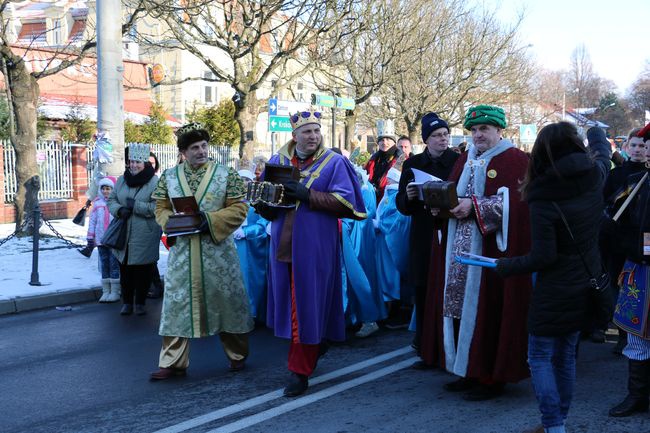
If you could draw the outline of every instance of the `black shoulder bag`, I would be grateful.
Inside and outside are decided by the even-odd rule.
[[[607,271],[603,268],[601,262],[601,275],[597,277],[593,275],[575,238],[564,214],[556,202],[552,202],[555,208],[558,212],[573,242],[585,269],[590,278],[589,281],[592,289],[589,295],[593,317],[596,326],[600,329],[606,329],[608,324],[612,317],[614,310],[614,304],[611,302],[613,297],[611,293],[612,288],[611,279]]]

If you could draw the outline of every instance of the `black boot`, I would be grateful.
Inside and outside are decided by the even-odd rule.
[[[629,360],[628,396],[620,404],[610,409],[609,416],[616,417],[626,417],[639,412],[647,412],[649,404],[648,391],[648,373],[650,361],[641,361]]]
[[[304,375],[292,372],[290,382],[284,390],[284,396],[289,397],[295,397],[303,394],[308,388],[308,377]]]
[[[627,332],[619,328],[618,331],[618,339],[617,343],[613,349],[612,350],[613,353],[621,355],[623,350],[627,344]]]
[[[90,258],[93,251],[95,247],[95,243],[94,239],[89,239],[87,240],[87,244],[84,248],[76,250],[84,256],[88,258]]]

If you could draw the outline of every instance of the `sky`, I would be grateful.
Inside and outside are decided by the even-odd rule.
[[[599,0],[472,0],[476,6],[484,3],[489,8],[497,8],[497,15],[504,24],[513,23],[518,12],[524,9],[524,21],[521,28],[521,39],[524,44],[532,44],[529,51],[539,64],[548,69],[557,70],[568,70],[571,53],[576,46],[584,43],[590,55],[595,72],[600,76],[611,80],[617,85],[619,93],[624,94],[643,69],[646,61],[650,61],[650,33],[648,23],[650,19],[650,0],[619,0],[615,1]]]

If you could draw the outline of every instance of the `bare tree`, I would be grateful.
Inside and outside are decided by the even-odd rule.
[[[226,82],[235,90],[235,117],[240,127],[240,157],[246,152],[252,152],[252,144],[255,140],[255,125],[259,114],[265,109],[267,100],[259,98],[257,92],[273,78],[279,79],[275,86],[285,85],[298,75],[303,74],[310,67],[309,57],[326,46],[322,42],[327,34],[331,41],[333,31],[352,32],[358,25],[348,19],[357,0],[260,0],[255,2],[243,0],[150,0],[146,2],[148,16],[165,24],[163,39],[141,34],[141,41],[152,47],[158,46],[168,49],[185,49],[198,58],[215,75],[213,81]],[[213,47],[226,56],[226,61],[221,61],[206,52],[206,47]],[[189,79],[207,79],[200,77],[193,77]]]
[[[647,61],[643,70],[632,85],[628,93],[628,99],[631,107],[634,122],[638,124],[644,124],[646,121],[645,113],[650,110],[650,61]]]
[[[410,34],[410,44],[417,49],[405,52],[400,60],[390,65],[405,64],[409,66],[403,73],[390,73],[390,79],[381,93],[381,98],[386,100],[394,113],[398,113],[412,141],[416,140],[420,122],[425,112],[434,111],[449,121],[451,126],[461,123],[467,106],[476,103],[492,103],[505,104],[523,94],[528,87],[532,69],[525,52],[527,47],[520,44],[517,37],[521,18],[508,28],[498,22],[493,11],[471,11],[458,0],[448,0],[437,4],[434,14],[429,14],[425,25],[414,27]],[[383,116],[391,116],[386,111]]]
[[[16,178],[18,186],[15,196],[16,227],[20,226],[33,209],[38,200],[38,193],[40,189],[40,180],[36,157],[37,123],[37,109],[39,94],[38,80],[65,70],[78,64],[96,45],[93,31],[87,32],[91,37],[74,45],[70,42],[63,46],[51,51],[43,69],[29,68],[28,54],[36,48],[31,44],[22,47],[12,44],[13,24],[9,19],[5,19],[5,12],[13,7],[10,0],[3,0],[0,4],[0,14],[3,18],[0,24],[0,55],[1,71],[5,79],[5,88],[11,115],[9,136],[16,155]],[[25,232],[29,233],[34,227],[30,223]],[[123,30],[129,27],[131,23],[125,23]],[[137,16],[137,9],[132,16]]]
[[[593,67],[589,53],[585,45],[581,44],[572,51],[570,59],[570,66],[568,74],[568,86],[567,101],[576,108],[589,107],[594,107],[598,106],[601,93],[601,80],[597,73],[594,72]]]
[[[361,25],[356,31],[349,33],[333,43],[317,60],[314,76],[314,82],[322,91],[344,94],[354,99],[357,107],[366,104],[378,90],[384,86],[390,74],[398,75],[408,69],[409,65],[400,63],[403,54],[414,49],[410,35],[414,28],[427,25],[429,18],[416,3],[424,7],[425,1],[374,0],[362,4],[353,10],[353,20]],[[360,108],[346,111],[346,126],[345,143],[346,147],[350,147]]]

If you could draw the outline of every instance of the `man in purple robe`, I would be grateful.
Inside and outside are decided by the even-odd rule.
[[[272,221],[268,288],[267,325],[273,329],[276,336],[291,339],[287,367],[292,373],[290,381],[284,391],[285,396],[294,397],[307,391],[308,381],[326,344],[326,340],[341,341],[345,339],[345,325],[342,299],[340,257],[339,218],[365,219],[366,214],[359,182],[352,166],[346,158],[324,147],[320,127],[321,113],[309,110],[297,113],[290,117],[293,138],[270,159],[269,163],[296,167],[300,172],[300,179],[286,182],[284,195],[296,201],[296,207],[291,209],[275,208],[260,202],[254,206],[262,216]]]

